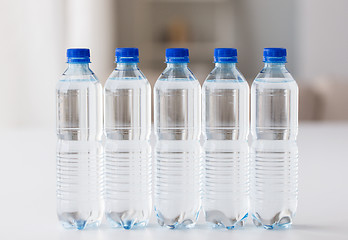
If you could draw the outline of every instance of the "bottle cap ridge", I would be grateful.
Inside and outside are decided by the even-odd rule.
[[[188,63],[189,61],[189,50],[186,48],[169,48],[167,49],[166,50],[166,63]]]
[[[236,63],[238,62],[237,53],[237,49],[233,48],[215,48],[214,53],[214,62],[217,63]]]
[[[285,48],[264,48],[263,57],[263,62],[268,63],[286,63],[287,61],[287,52]]]
[[[139,52],[138,48],[116,48],[115,53],[115,62],[118,63],[138,63],[139,61]]]
[[[70,63],[90,63],[90,49],[84,48],[69,48],[71,49],[67,49],[67,62]]]

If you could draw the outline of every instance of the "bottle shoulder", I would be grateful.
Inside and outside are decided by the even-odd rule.
[[[158,81],[183,81],[188,82],[192,81],[193,82],[198,81],[194,75],[189,68],[185,67],[180,67],[182,68],[177,67],[173,68],[167,67],[161,74],[158,79]]]
[[[245,78],[244,77],[237,68],[228,68],[215,67],[209,74],[206,79],[205,81],[208,82],[227,82],[225,81],[232,82],[246,82]]]
[[[162,89],[194,89],[201,90],[201,86],[198,80],[196,79],[188,81],[189,80],[183,79],[178,79],[162,80],[158,79],[155,84],[154,87],[155,90]]]
[[[291,89],[295,91],[298,91],[298,86],[296,81],[292,78],[257,78],[253,81],[251,89]]]
[[[57,84],[57,86],[66,85],[81,85],[96,84],[100,83],[97,77],[93,72],[88,66],[89,65],[74,65],[68,67],[61,76]]]
[[[294,80],[294,79],[290,73],[286,68],[285,66],[277,66],[273,67],[264,67],[256,77],[256,79],[273,79],[279,81],[279,79],[286,79],[286,81]]]
[[[242,91],[249,92],[250,86],[249,88],[249,84],[245,81],[205,81],[202,87],[203,91],[208,91],[223,90],[234,89]]]
[[[87,74],[64,74],[60,77],[59,81],[63,81],[61,82],[68,81],[73,81],[80,82],[84,81],[95,82],[93,81],[100,82],[94,73],[89,73]]]
[[[85,78],[80,77],[72,78],[67,78],[69,79],[64,78],[60,79],[61,80],[57,82],[56,87],[57,90],[78,89],[83,89],[94,88],[98,90],[99,88],[101,91],[102,87],[102,86],[100,82],[95,77],[91,76],[87,77],[87,74]]]
[[[285,67],[266,67],[261,70],[261,71],[256,77],[254,81],[253,80],[252,88],[257,86],[282,87],[280,88],[287,87],[296,87],[297,89],[297,84],[295,80],[289,72]]]
[[[111,74],[107,80],[105,84],[105,89],[127,88],[150,88],[150,84],[147,79],[142,73],[140,70],[138,71],[131,72],[114,70]]]
[[[138,80],[147,81],[146,77],[145,76],[141,71],[141,70],[137,68],[135,69],[119,69],[115,68],[108,78],[107,81],[115,81],[132,80],[136,81]]]
[[[157,80],[155,84],[154,89],[196,89],[200,91],[201,87],[200,83],[199,82],[189,68],[169,68],[167,67]]]
[[[92,70],[90,69],[88,64],[69,64],[68,68],[65,70],[60,79],[64,81],[65,80],[98,80],[96,76]]]

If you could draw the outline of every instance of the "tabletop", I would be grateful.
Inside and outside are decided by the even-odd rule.
[[[55,186],[55,147],[56,139],[54,129],[49,130],[41,129],[10,129],[1,131],[0,138],[1,149],[0,186],[1,205],[0,234],[1,239],[69,240],[88,239],[94,240],[113,239],[164,239],[168,240],[175,239],[217,239],[221,240],[235,238],[246,240],[253,239],[289,239],[293,240],[300,239],[324,239],[335,238],[335,240],[348,239],[348,203],[348,181],[346,176],[348,168],[347,152],[348,148],[348,123],[301,123],[298,137],[299,155],[299,201],[297,214],[291,229],[283,230],[266,230],[254,227],[249,219],[244,229],[227,230],[211,229],[205,225],[201,214],[196,228],[187,230],[171,230],[157,226],[153,215],[149,225],[146,229],[134,230],[112,229],[104,225],[97,229],[80,231],[76,230],[66,230],[61,227],[56,217]]]

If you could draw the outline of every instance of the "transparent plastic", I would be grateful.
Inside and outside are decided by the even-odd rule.
[[[200,143],[199,143],[201,127],[201,88],[199,83],[187,66],[187,63],[169,63],[166,68],[157,81],[154,88],[154,117],[155,132],[157,139],[155,154],[155,210],[159,225],[171,228],[189,228],[194,226],[197,220],[201,206],[200,193]]]
[[[243,226],[248,215],[249,203],[249,172],[248,149],[247,138],[249,130],[249,87],[243,76],[238,70],[235,63],[216,63],[215,69],[209,74],[203,85],[202,92],[202,131],[205,141],[203,149],[203,206],[206,221],[214,227],[220,227],[231,229],[237,226]]]
[[[254,224],[268,229],[279,228],[286,228],[290,226],[296,212],[297,204],[298,178],[298,153],[296,141],[298,130],[298,88],[297,84],[285,67],[285,63],[266,63],[264,68],[258,75],[253,83],[251,91],[251,131],[253,140],[251,156],[252,154],[252,192],[251,196],[252,204],[252,213]]]
[[[236,63],[216,63],[216,66],[208,76],[202,87],[202,113],[203,119],[202,123],[203,135],[206,140],[242,140],[246,141],[249,131],[249,85],[236,67]]]
[[[151,191],[151,148],[149,143],[149,139],[151,131],[151,88],[149,82],[138,68],[136,63],[118,63],[116,68],[109,77],[105,85],[105,133],[106,137],[105,152],[105,175],[106,189],[105,193],[106,217],[109,224],[113,227],[122,227],[125,229],[129,229],[146,226],[150,218],[152,206]]]
[[[57,168],[57,210],[58,218],[65,228],[73,228],[81,230],[87,227],[98,226],[103,218],[103,165],[102,126],[102,89],[101,85],[89,67],[87,63],[71,63],[56,86],[57,120],[57,156],[56,160]]]

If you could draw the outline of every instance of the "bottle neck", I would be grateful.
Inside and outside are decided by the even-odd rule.
[[[286,78],[288,79],[292,78],[287,69],[284,62],[280,63],[265,63],[265,65],[257,77],[258,78],[263,78],[265,82],[266,81],[273,79],[272,81],[275,79],[282,79]]]
[[[91,73],[91,71],[89,67],[89,63],[69,63],[68,66],[67,71],[66,69],[65,74],[70,75],[82,74],[87,73]]]
[[[116,70],[137,70],[138,68],[138,64],[136,63],[117,63]]]
[[[188,66],[188,64],[186,63],[167,63],[167,68],[187,68]]]
[[[268,63],[266,62],[264,66],[264,68],[285,68],[285,63]]]
[[[215,67],[218,68],[225,68],[227,69],[236,68],[236,63],[215,63]]]

